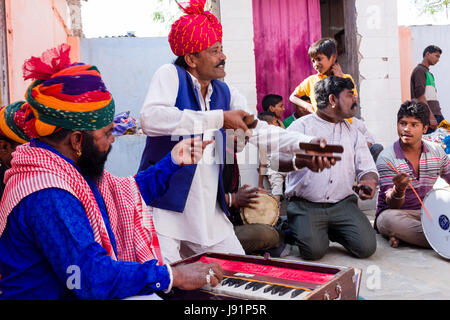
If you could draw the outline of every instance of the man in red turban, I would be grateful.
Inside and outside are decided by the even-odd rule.
[[[222,50],[222,26],[215,16],[204,9],[206,0],[191,0],[188,4],[180,5],[185,14],[173,24],[169,37],[169,43],[173,52],[177,57],[174,64],[165,64],[157,70],[152,79],[140,116],[143,132],[148,135],[139,170],[141,171],[155,164],[182,136],[202,135],[204,140],[215,139],[216,143],[206,147],[203,160],[197,165],[186,166],[170,178],[166,195],[149,204],[153,207],[153,214],[165,261],[169,263],[179,260],[186,256],[180,253],[180,247],[188,248],[189,254],[209,251],[238,254],[245,254],[243,249],[233,230],[233,226],[228,218],[231,202],[225,193],[222,178],[223,164],[235,161],[225,157],[226,138],[235,138],[236,131],[249,133],[243,118],[251,115],[245,98],[238,91],[221,80],[225,77],[225,65],[226,57]],[[278,128],[270,128],[266,123],[258,122],[250,141],[261,147],[268,146],[292,154],[300,151],[299,142],[308,142],[315,138],[296,134],[290,135]],[[330,161],[326,160],[320,163],[320,169],[331,166]]]

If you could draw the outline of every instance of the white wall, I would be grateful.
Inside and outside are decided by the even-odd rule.
[[[255,66],[253,22],[252,0],[220,0],[220,7],[221,21],[223,28],[223,42],[224,52],[227,57],[226,72],[227,74],[225,80],[228,84],[236,88],[246,97],[250,110],[257,114],[256,71]],[[257,167],[256,162],[258,158],[256,148],[250,145],[238,155],[242,184],[249,184],[256,187],[258,182]]]
[[[356,0],[357,20],[357,28],[360,39],[360,91],[361,113],[367,127],[377,141],[386,147],[390,145],[397,139],[396,128],[396,115],[401,103],[401,91],[400,68],[399,46],[397,16],[397,1],[387,0]]]
[[[449,73],[450,67],[450,39],[449,35],[450,31],[450,25],[445,25],[441,26],[411,26],[412,42],[414,67],[422,61],[423,51],[428,45],[436,45],[442,49],[443,51],[440,61],[437,65],[430,67],[430,71],[434,74],[435,78],[438,97],[442,110],[443,115],[448,119],[450,118],[450,77]]]

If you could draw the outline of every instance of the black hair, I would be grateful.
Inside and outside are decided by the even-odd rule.
[[[67,136],[73,132],[73,130],[62,128],[60,128],[58,129],[50,135],[43,137],[43,138],[55,143],[58,143],[65,139]]]
[[[424,103],[417,100],[412,100],[410,101],[405,101],[401,106],[398,112],[397,117],[397,123],[404,117],[413,117],[421,121],[424,126],[429,125],[430,113],[428,106]]]
[[[442,49],[437,46],[433,45],[429,45],[431,46],[426,47],[423,52],[423,58],[425,58],[426,54],[426,53],[430,53],[431,54],[436,52],[440,52],[438,53],[442,54]]]
[[[185,69],[188,69],[189,67],[185,60],[185,56],[179,56],[174,60],[173,64],[174,64],[181,67]],[[193,55],[198,56],[199,53],[197,52],[195,53],[193,53]]]
[[[274,106],[280,102],[281,100],[282,102],[282,97],[279,95],[273,94],[269,94],[265,96],[264,97],[262,101],[262,107],[264,111],[268,111],[270,106]]]
[[[352,90],[354,88],[354,84],[350,78],[343,78],[334,76],[330,76],[323,79],[316,83],[314,88],[317,104],[317,109],[322,109],[326,108],[329,104],[329,96],[332,94],[339,98],[340,93],[346,89]]]
[[[262,121],[271,122],[272,119],[273,121],[273,118],[276,118],[276,114],[273,112],[269,111],[265,111],[258,114],[258,119]]]
[[[308,51],[308,55],[310,59],[311,59],[318,55],[319,54],[324,54],[329,60],[334,53],[337,57],[337,43],[334,39],[330,38],[324,38],[315,42],[309,47]]]

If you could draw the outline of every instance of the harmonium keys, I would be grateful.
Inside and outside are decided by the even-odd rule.
[[[249,280],[244,275],[241,277],[231,277],[225,276],[220,284],[215,287],[207,286],[203,287],[203,289],[220,295],[229,295],[237,298],[255,300],[304,300],[312,290],[304,287],[291,286],[272,282]]]
[[[356,299],[358,295],[361,275],[360,270],[348,267],[343,267],[280,259],[272,259],[268,257],[264,257],[210,253],[203,253],[178,262],[173,265],[200,261],[206,263],[218,263],[223,269],[224,277],[219,285],[215,287],[208,285],[199,290],[189,291],[175,290],[162,298],[172,300],[215,300],[222,299],[227,300],[232,299],[255,300],[289,300]]]

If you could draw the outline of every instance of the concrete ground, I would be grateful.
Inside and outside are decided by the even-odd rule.
[[[450,300],[450,260],[443,258],[431,249],[424,249],[402,244],[397,248],[391,248],[387,240],[377,233],[377,251],[369,259],[358,259],[350,256],[340,244],[332,243],[326,255],[321,259],[313,262],[317,263],[358,268],[362,270],[362,278],[359,296],[367,300]],[[373,224],[375,212],[373,203],[360,203],[361,208]],[[284,259],[295,260],[302,260],[298,256],[298,247],[292,247],[290,255]],[[442,181],[438,181],[436,187],[447,186]]]

